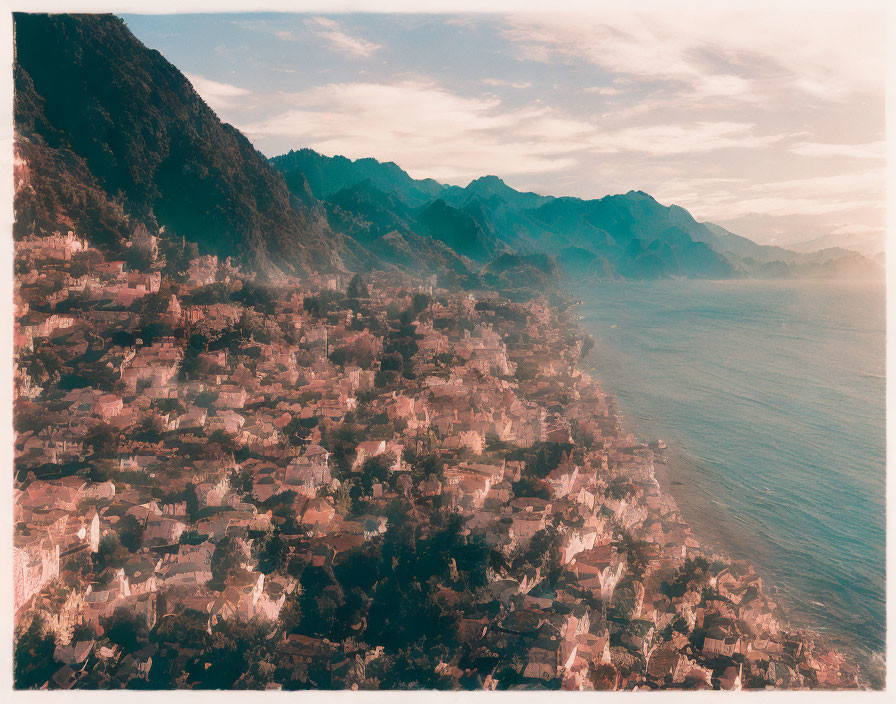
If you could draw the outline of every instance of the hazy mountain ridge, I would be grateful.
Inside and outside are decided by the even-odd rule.
[[[393,217],[391,226],[402,231],[413,232],[447,244],[460,255],[480,264],[504,252],[552,255],[568,275],[646,279],[676,276],[703,278],[829,276],[876,275],[881,267],[855,252],[833,249],[808,254],[756,243],[713,224],[697,222],[687,210],[676,205],[664,206],[641,190],[592,200],[518,192],[493,175],[477,178],[465,187],[438,184],[432,179],[414,179],[394,163],[382,163],[369,158],[353,161],[342,156],[328,157],[306,148],[273,158],[271,162],[290,181],[298,173],[307,173],[309,182],[317,184],[315,195],[339,206],[340,220],[330,222],[338,231],[348,212],[365,222],[378,223]],[[346,194],[367,183],[368,197],[346,202]],[[349,226],[348,235],[361,239]]]
[[[266,160],[239,131],[218,119],[181,72],[157,52],[139,42],[121,20],[111,15],[42,15],[15,14],[15,113],[17,169],[29,176],[15,189],[16,237],[72,229],[119,253],[137,227],[196,242],[202,251],[240,258],[271,277],[279,272],[354,271],[395,267],[414,272],[439,274],[444,280],[474,287],[486,281],[514,282],[553,280],[561,275],[618,278],[865,275],[881,267],[857,254],[835,250],[807,255],[754,243],[708,223],[698,223],[684,208],[664,206],[640,190],[593,200],[519,192],[494,175],[484,176],[463,187],[412,177],[393,162],[324,156],[306,148]]]

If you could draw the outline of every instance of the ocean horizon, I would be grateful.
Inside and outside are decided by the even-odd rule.
[[[669,446],[668,480],[685,518],[705,544],[752,563],[790,615],[794,626],[812,627],[843,647],[882,657],[885,646],[885,291],[883,285],[824,281],[710,281],[676,280],[646,283],[608,283],[578,287],[584,326],[595,339],[591,371],[616,398],[630,428],[645,439],[662,438]]]

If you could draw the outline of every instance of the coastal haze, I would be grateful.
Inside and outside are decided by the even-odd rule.
[[[885,531],[882,31],[874,14],[710,14],[705,17],[529,15],[15,15],[15,685],[20,688],[477,689],[881,689],[885,618]]]

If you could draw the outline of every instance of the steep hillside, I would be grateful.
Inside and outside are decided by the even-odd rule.
[[[234,127],[221,122],[195,91],[187,79],[158,52],[144,47],[119,19],[112,15],[15,15],[15,125],[22,158],[34,160],[33,189],[21,190],[15,206],[26,228],[52,228],[55,222],[68,222],[83,232],[107,232],[114,245],[139,223],[164,228],[223,256],[240,255],[286,268],[342,267],[337,247],[324,215],[293,196],[282,178]],[[79,190],[89,194],[84,200],[72,196]]]

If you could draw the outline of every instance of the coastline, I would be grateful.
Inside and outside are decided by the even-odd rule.
[[[694,491],[699,489],[694,477],[679,479],[679,473],[695,463],[684,457],[684,453],[674,438],[647,437],[639,424],[619,408],[617,395],[608,390],[601,374],[596,352],[592,350],[580,363],[580,371],[588,374],[615,403],[616,415],[624,433],[629,433],[645,444],[663,440],[667,445],[664,450],[651,449],[653,457],[653,476],[662,495],[672,500],[676,510],[701,551],[716,558],[743,562],[759,572],[747,549],[731,534],[731,522],[717,500],[707,493],[707,501],[694,501]],[[886,651],[875,651],[849,638],[845,633],[830,632],[813,622],[812,615],[800,607],[795,599],[778,584],[763,580],[763,593],[773,597],[780,613],[780,624],[799,638],[846,656],[860,673],[859,687],[882,691],[886,686]],[[575,325],[584,336],[588,334],[581,322],[581,316],[575,315]],[[584,302],[577,300],[569,307],[574,308]]]
[[[117,540],[118,515],[173,494],[172,487],[198,484],[209,492],[190,512],[184,499],[179,519],[160,515],[153,525],[175,525],[180,532],[144,538],[121,556],[143,570],[143,556],[175,545],[185,565],[193,559],[193,542],[179,542],[184,533],[196,536],[217,554],[229,554],[233,536],[258,543],[253,558],[194,585],[179,583],[180,569],[156,563],[148,573],[165,587],[161,612],[153,596],[153,619],[181,618],[188,608],[213,639],[260,616],[280,639],[253,654],[246,667],[281,658],[370,658],[371,670],[320,673],[289,669],[264,676],[283,689],[393,688],[399,682],[427,688],[546,689],[869,689],[858,667],[808,631],[791,629],[748,561],[732,560],[696,537],[674,497],[674,468],[655,462],[656,452],[630,432],[631,423],[598,377],[582,371],[590,344],[573,310],[543,298],[516,303],[493,292],[432,291],[417,314],[412,374],[372,368],[333,361],[329,341],[357,344],[359,331],[329,323],[307,300],[318,300],[325,282],[282,283],[271,293],[281,307],[268,316],[283,323],[301,315],[303,336],[263,342],[270,360],[287,359],[296,375],[290,386],[269,382],[253,388],[246,366],[254,357],[240,345],[223,370],[233,382],[213,418],[231,417],[230,402],[289,428],[270,445],[205,425],[200,435],[168,435],[169,445],[147,438],[115,449],[129,464],[106,475],[120,506],[101,506],[81,548],[99,554],[101,520]],[[72,597],[68,618],[107,626],[105,606],[84,608],[78,594],[93,594],[97,568],[91,556],[82,576],[75,563],[48,577],[46,596],[31,613],[52,620],[59,599]],[[407,623],[426,623],[434,605],[452,607],[451,628],[435,627],[419,667],[426,680],[393,669],[420,634],[390,634],[393,607]],[[372,276],[364,298],[369,325],[387,321],[390,303],[400,299],[410,312],[416,297],[407,281]],[[329,586],[360,589],[360,609],[325,622],[313,605]],[[415,557],[406,566],[395,562],[393,550],[415,555],[418,538],[455,535],[436,566]],[[195,659],[190,681],[167,671],[170,684],[207,689],[201,655],[174,638],[165,647]],[[21,516],[66,486],[33,478],[20,494]],[[130,469],[139,455],[169,468],[157,485]],[[192,335],[140,347],[140,354],[187,348]],[[252,583],[273,589],[257,609],[243,586]],[[202,390],[178,382],[176,395],[194,408]],[[374,579],[357,586],[356,560],[375,566]],[[245,594],[244,611],[224,611],[226,594]],[[381,340],[403,339],[400,324],[377,328]],[[309,406],[318,421],[310,429],[293,420]],[[215,458],[192,450],[207,438],[219,446]],[[221,441],[236,445],[231,467],[215,461],[225,453]],[[109,596],[110,603],[138,607],[122,589]],[[143,396],[122,387],[121,409]],[[429,438],[422,451],[409,447],[423,427]],[[58,573],[71,580],[78,591],[56,590]],[[59,638],[71,640],[68,621],[56,620]],[[350,297],[337,299],[338,310],[353,310]],[[21,550],[30,549],[31,532],[22,532]],[[494,654],[474,661],[469,655],[482,649]],[[100,672],[97,686],[118,682]],[[202,286],[176,292],[188,300]],[[308,393],[323,388],[337,391],[330,397]],[[247,670],[213,684],[254,675]],[[300,382],[300,368],[319,375]],[[411,574],[420,591],[405,592]],[[367,329],[361,335],[371,345],[378,338]],[[344,636],[361,627],[364,640]],[[273,406],[283,393],[290,405]]]

